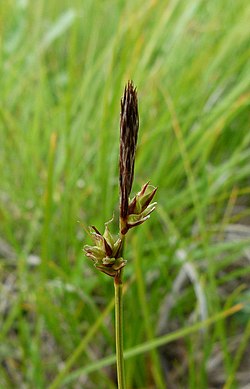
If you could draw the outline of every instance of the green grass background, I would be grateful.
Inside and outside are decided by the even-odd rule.
[[[243,260],[249,257],[250,133],[249,129],[250,73],[249,69],[250,5],[248,0],[229,1],[175,0],[164,1],[120,0],[74,0],[50,1],[6,0],[0,4],[1,51],[0,164],[0,235],[2,244],[8,244],[8,254],[1,253],[0,381],[0,389],[19,388],[115,388],[113,312],[113,280],[97,271],[82,252],[82,246],[90,241],[83,226],[94,224],[100,231],[112,216],[117,220],[118,202],[118,156],[120,100],[126,80],[132,79],[138,88],[140,125],[133,194],[148,180],[158,188],[157,196],[158,208],[149,221],[129,234],[125,254],[128,263],[124,273],[126,288],[124,299],[125,333],[125,350],[131,350],[126,360],[126,376],[128,389],[165,388],[171,383],[180,388],[209,388],[212,378],[207,365],[216,349],[221,356],[222,386],[236,388],[240,385],[237,376],[249,339],[249,268]],[[229,319],[217,315],[241,301],[243,308]],[[164,338],[160,349],[156,347],[156,337],[177,330],[175,344]],[[194,324],[213,317],[212,325],[201,330]],[[186,279],[178,292],[174,292],[181,273]],[[232,353],[231,341],[237,334],[240,338]],[[172,296],[171,309],[167,303],[167,296]],[[138,344],[143,344],[142,350],[135,350]]]

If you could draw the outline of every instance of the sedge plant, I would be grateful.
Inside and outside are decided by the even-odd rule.
[[[119,181],[120,187],[120,199],[119,232],[115,235],[110,232],[109,225],[113,219],[105,224],[105,229],[102,235],[94,225],[90,227],[91,236],[94,242],[94,246],[85,245],[84,249],[87,256],[93,261],[96,268],[114,279],[115,301],[115,325],[117,373],[118,389],[126,389],[125,380],[123,350],[123,295],[122,290],[123,286],[122,273],[127,262],[123,256],[123,251],[126,234],[130,229],[139,225],[146,221],[154,210],[157,202],[151,203],[157,189],[148,182],[142,186],[141,190],[131,199],[130,198],[134,175],[134,171],[135,157],[139,125],[138,102],[136,88],[134,88],[132,81],[129,81],[125,87],[124,94],[121,100],[120,133]]]

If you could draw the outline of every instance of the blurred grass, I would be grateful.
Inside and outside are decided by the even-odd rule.
[[[89,338],[70,368],[73,372],[91,365],[114,351],[113,325],[110,315],[102,315],[113,297],[112,281],[95,270],[82,253],[83,243],[89,240],[79,221],[84,225],[95,224],[100,230],[118,207],[118,179],[119,101],[126,81],[131,78],[138,87],[141,123],[135,173],[134,192],[148,179],[158,187],[158,210],[147,224],[130,236],[126,252],[128,263],[125,274],[129,283],[125,296],[125,350],[147,341],[152,342],[159,331],[159,323],[164,322],[161,331],[168,332],[214,315],[238,302],[250,301],[245,285],[249,279],[249,248],[250,136],[249,127],[250,75],[249,68],[249,1],[147,1],[50,1],[9,0],[0,4],[2,41],[1,50],[0,164],[1,174],[0,197],[0,238],[9,248],[9,255],[1,254],[1,307],[0,386],[7,389],[16,387],[47,388],[81,344],[82,339]],[[208,330],[180,340],[179,347],[185,351],[186,372],[177,376],[175,385],[192,388],[208,388],[212,379],[207,366],[216,348],[222,353],[222,371],[232,387],[237,387],[237,372],[241,363],[231,354],[231,341],[235,335],[249,332],[248,312],[244,309],[232,319],[220,321]],[[172,376],[171,359],[178,373],[183,362],[170,345],[154,350],[126,361],[128,388],[155,388],[157,377]],[[114,370],[100,369],[57,387],[78,388],[114,387]],[[172,295],[182,271],[188,280],[175,296],[170,310],[166,304],[166,296]],[[237,355],[243,356],[247,341],[241,341]],[[94,337],[89,336],[98,322],[100,327]],[[159,361],[167,363],[164,371]],[[65,371],[64,382],[71,371]]]

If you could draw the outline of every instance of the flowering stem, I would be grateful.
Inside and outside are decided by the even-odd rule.
[[[114,278],[115,298],[115,321],[116,343],[116,349],[117,371],[118,389],[125,389],[125,375],[124,368],[123,345],[123,312],[122,279],[122,270],[120,270]]]
[[[111,234],[107,225],[110,223],[105,223],[105,230],[103,236],[94,225],[90,229],[95,246],[84,245],[85,254],[93,261],[96,268],[109,276],[114,277],[115,299],[115,323],[116,345],[117,373],[118,389],[125,389],[125,379],[123,349],[123,321],[122,268],[127,264],[123,257],[123,252],[125,240],[125,236],[129,229],[143,223],[148,219],[155,208],[156,203],[150,204],[157,189],[151,186],[148,181],[131,201],[129,198],[133,183],[135,156],[139,125],[138,105],[136,88],[133,85],[132,81],[129,81],[125,88],[123,97],[121,101],[120,132],[119,179],[120,199],[119,236],[116,238]]]

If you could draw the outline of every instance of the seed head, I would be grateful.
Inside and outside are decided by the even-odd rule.
[[[87,257],[91,259],[94,263],[95,267],[99,270],[110,276],[115,277],[118,271],[119,271],[125,266],[126,262],[120,255],[122,243],[119,237],[113,236],[110,232],[108,228],[108,223],[106,223],[105,230],[103,235],[98,231],[96,227],[92,226],[90,229],[91,234],[94,244],[93,246],[87,245],[84,246],[84,250]]]
[[[128,214],[125,221],[123,225],[122,234],[126,234],[129,229],[133,227],[137,226],[145,222],[149,218],[151,213],[155,210],[157,202],[151,203],[153,199],[157,190],[157,188],[151,185],[150,186],[148,181],[147,183],[143,185],[141,191],[138,192],[129,203],[128,210]]]
[[[138,133],[139,126],[138,105],[136,88],[134,88],[132,81],[129,81],[125,87],[123,98],[121,100],[120,132],[120,158],[119,162],[120,172],[119,178],[120,184],[120,215],[122,219],[125,219],[128,213],[129,196],[132,188],[134,173],[134,168],[135,156]]]

